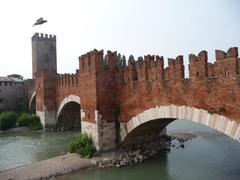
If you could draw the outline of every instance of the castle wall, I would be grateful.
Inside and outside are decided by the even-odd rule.
[[[126,123],[138,114],[148,109],[158,106],[164,106],[171,105],[192,107],[221,115],[240,123],[240,100],[239,63],[237,48],[230,48],[226,53],[222,51],[216,51],[216,59],[215,63],[208,63],[207,51],[201,51],[197,56],[193,54],[189,55],[189,72],[190,78],[185,78],[183,56],[178,56],[174,59],[168,58],[168,67],[164,68],[164,62],[163,57],[147,55],[142,59],[135,61],[132,56],[128,61],[128,66],[125,66],[125,60],[115,52],[108,51],[106,55],[101,51],[94,50],[79,57],[79,70],[74,74],[57,74],[56,61],[56,53],[55,49],[56,37],[52,36],[39,36],[39,34],[33,36],[32,40],[33,44],[33,74],[35,78],[36,104],[37,114],[41,117],[41,121],[47,128],[56,125],[56,111],[66,96],[73,95],[80,97],[82,131],[92,135],[95,143],[100,150],[106,147],[111,148],[115,147],[116,133],[116,126],[118,122],[122,123]]]
[[[21,106],[23,106],[25,103],[25,91],[24,82],[15,82],[10,79],[9,81],[2,81],[0,78],[0,110],[15,110]]]
[[[136,81],[124,81],[120,89],[117,93],[118,101],[120,105],[121,112],[121,116],[120,118],[122,122],[126,122],[134,116],[143,111],[152,107],[163,105],[174,104],[179,106],[183,105],[207,110],[209,112],[220,114],[240,122],[240,118],[239,109],[240,105],[239,101],[240,97],[239,70],[237,55],[237,48],[230,48],[227,53],[223,53],[219,55],[219,51],[216,51],[216,62],[213,64],[207,62],[207,51],[202,51],[196,56],[192,54],[188,57],[190,61],[189,68],[190,79],[183,79],[184,75],[184,71],[183,60],[181,56],[177,57],[176,60],[170,59],[168,60],[169,66],[164,69],[164,79],[160,81],[152,78],[143,80],[143,79]],[[148,66],[148,77],[153,77],[154,73],[150,71]],[[224,75],[226,67],[228,70],[228,75]],[[162,74],[162,70],[158,71]]]
[[[59,74],[57,75],[56,84],[56,106],[59,107],[64,98],[70,95],[74,95],[79,96],[80,91],[79,76],[79,69],[78,71],[77,69],[75,74]]]

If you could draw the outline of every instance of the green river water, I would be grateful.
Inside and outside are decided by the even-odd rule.
[[[240,180],[240,144],[236,141],[216,131],[196,123],[184,120],[178,120],[168,125],[168,133],[174,133],[178,132],[183,133],[191,133],[196,135],[198,137],[185,143],[185,148],[172,147],[170,153],[161,153],[153,158],[134,166],[119,168],[97,169],[88,169],[58,178],[60,180],[64,179],[69,180],[153,180]],[[67,145],[79,132],[39,132],[37,133],[1,134],[0,137],[0,171],[4,169],[15,167],[62,154],[67,151]]]

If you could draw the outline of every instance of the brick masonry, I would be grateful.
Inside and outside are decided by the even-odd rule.
[[[127,67],[124,58],[120,56],[115,52],[108,51],[105,55],[103,51],[94,50],[79,57],[79,67],[74,74],[57,74],[55,64],[55,55],[48,56],[47,66],[43,69],[34,67],[41,70],[35,72],[36,109],[42,120],[45,126],[53,126],[57,121],[57,116],[66,102],[63,102],[70,96],[74,96],[79,97],[79,103],[81,107],[81,117],[82,131],[91,135],[99,149],[106,149],[115,147],[116,130],[115,125],[117,119],[121,125],[121,140],[124,140],[131,131],[136,128],[144,122],[149,122],[155,118],[169,119],[169,121],[161,121],[165,123],[181,117],[201,123],[218,130],[226,134],[235,139],[239,140],[240,106],[240,84],[238,50],[237,48],[231,48],[226,52],[216,50],[216,60],[213,64],[208,62],[208,56],[206,51],[202,51],[197,55],[193,54],[189,55],[189,78],[185,78],[183,55],[168,59],[168,67],[164,68],[164,59],[160,56],[154,56],[148,55],[144,56],[144,60],[136,61],[132,58],[129,59]],[[41,38],[52,43],[56,43],[53,39],[48,36],[42,37],[39,35],[37,43]],[[133,120],[139,116],[147,113],[149,117],[139,121]],[[32,53],[37,57],[39,53],[55,53],[50,51],[37,51]],[[159,116],[151,117],[148,112],[155,112],[157,107]],[[176,109],[178,116],[174,114],[166,115],[167,111],[175,112]],[[187,116],[187,112],[191,112],[191,116]],[[166,112],[161,109],[167,108]],[[180,117],[181,113],[186,115]],[[35,39],[31,39],[35,44]],[[121,110],[117,113],[116,114],[116,110]],[[130,124],[134,121],[134,125]]]

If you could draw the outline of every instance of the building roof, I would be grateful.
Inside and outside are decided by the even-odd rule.
[[[4,81],[5,83],[5,81],[10,82],[12,81],[11,78],[7,77],[0,77],[0,81]]]
[[[15,76],[1,77],[0,75],[0,82],[24,82],[23,78],[21,76],[17,77],[19,76]]]

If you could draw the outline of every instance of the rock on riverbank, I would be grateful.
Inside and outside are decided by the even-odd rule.
[[[187,133],[175,133],[177,134],[173,134],[170,136],[162,136],[156,139],[154,142],[141,144],[142,145],[137,145],[114,152],[112,155],[101,159],[97,162],[97,166],[100,168],[111,167],[120,167],[124,166],[133,165],[141,162],[152,157],[157,154],[161,152],[161,151],[170,152],[172,147],[180,148],[184,148],[185,147],[184,142],[185,142],[194,138],[196,138],[196,135],[191,134]]]

